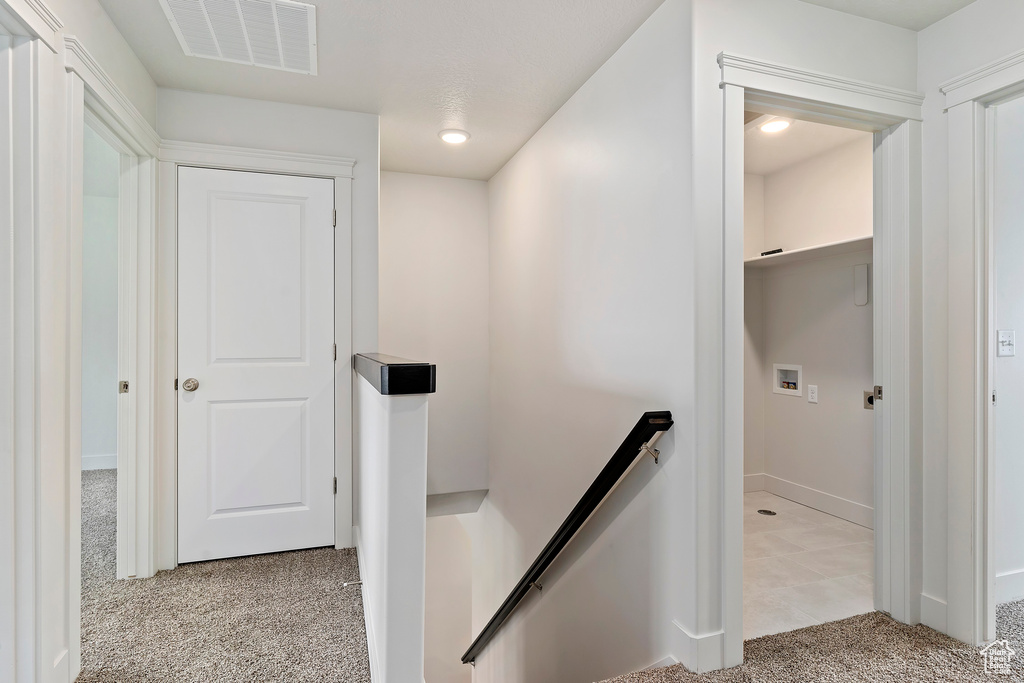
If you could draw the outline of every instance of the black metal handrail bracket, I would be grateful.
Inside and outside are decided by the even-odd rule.
[[[646,412],[640,419],[527,571],[462,657],[462,663],[474,663],[477,657],[533,587],[541,588],[540,578],[608,495],[631,468],[639,456],[649,455],[658,460],[658,451],[652,447],[657,438],[674,424],[670,411]]]

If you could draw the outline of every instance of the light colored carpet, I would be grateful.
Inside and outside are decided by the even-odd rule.
[[[83,532],[82,671],[79,683],[209,683],[318,682],[370,683],[361,593],[357,587],[342,589],[342,582],[358,578],[355,550],[318,549],[184,565],[173,571],[161,572],[151,579],[115,581],[116,473],[112,470],[83,471]]]
[[[1024,681],[1024,600],[997,605],[997,638],[1007,640],[1010,646],[1015,652],[1015,657],[1011,661],[1011,666],[1015,673],[1016,680]]]
[[[735,668],[698,675],[690,672],[680,665],[630,674],[612,679],[606,683],[926,683],[978,683],[982,681],[997,683],[1020,679],[1014,676],[986,675],[979,651],[924,626],[907,627],[878,612],[747,641],[744,648],[745,664]]]

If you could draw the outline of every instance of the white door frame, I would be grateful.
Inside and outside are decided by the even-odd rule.
[[[50,30],[50,44],[39,38],[45,26],[36,31],[29,15],[0,11],[0,160],[0,234],[0,270],[6,274],[0,281],[0,491],[0,635],[0,680],[27,683],[67,667],[63,638],[41,633],[43,624],[54,628],[57,610],[43,608],[38,592],[44,581],[40,558],[55,535],[65,531],[58,525],[44,526],[39,509],[41,500],[52,501],[57,492],[48,492],[39,471],[43,448],[40,432],[44,419],[41,405],[40,370],[44,361],[39,305],[43,299],[39,279],[41,243],[56,226],[45,224],[57,214],[39,215],[40,204],[53,198],[52,190],[40,185],[45,164],[49,163],[36,131],[53,121],[42,121],[39,88],[50,85],[45,76],[46,59],[40,57],[51,49],[55,31]],[[53,465],[53,453],[46,453],[46,464]],[[58,572],[65,571],[62,556]],[[10,10],[4,3],[0,1],[0,10]]]
[[[74,122],[83,121],[120,155],[120,168],[118,226],[118,290],[117,295],[118,329],[117,380],[128,380],[130,389],[138,386],[137,367],[138,316],[137,311],[138,270],[137,237],[138,232],[139,158],[135,151],[104,124],[86,102],[83,112],[73,115]],[[83,160],[81,139],[76,130],[71,139],[71,174],[69,208],[71,214],[69,242],[69,387],[69,418],[70,466],[79,486],[82,461],[82,360],[81,351],[83,324],[82,292],[83,288]],[[134,475],[137,469],[137,393],[128,392],[118,398],[117,417],[117,514],[116,577],[120,579],[136,577],[137,555],[136,516],[128,511],[134,510],[138,483]],[[79,83],[72,83],[68,85],[73,96]]]
[[[910,349],[920,348],[921,293],[912,283],[920,283],[921,235],[920,186],[921,94],[723,53],[719,55],[724,102],[723,315],[724,360],[723,367],[724,520],[723,603],[724,656],[726,666],[739,665],[743,656],[742,612],[743,380],[744,291],[743,246],[744,109],[752,99],[767,110],[795,113],[823,123],[834,123],[875,132],[875,219],[874,268],[883,281],[883,296],[875,298],[875,379],[885,387],[883,414],[876,417],[875,496],[876,568],[875,607],[911,624],[919,622],[921,574],[921,501],[917,481],[921,471],[921,361]]]
[[[67,73],[68,245],[68,331],[67,352],[68,382],[69,618],[69,653],[73,678],[81,667],[80,628],[81,602],[81,505],[82,278],[83,138],[86,121],[121,154],[121,177],[118,242],[118,358],[119,380],[129,381],[129,393],[118,398],[117,578],[150,577],[154,572],[152,494],[154,488],[152,458],[154,276],[156,155],[159,148],[159,137],[74,35],[64,37],[65,67]]]
[[[156,569],[170,569],[177,566],[176,493],[177,488],[176,415],[177,404],[173,388],[177,375],[177,280],[177,167],[181,165],[227,170],[250,171],[328,178],[335,180],[335,204],[337,215],[335,246],[335,268],[345,268],[350,277],[335,277],[335,340],[339,347],[335,371],[335,472],[338,479],[338,491],[347,493],[348,505],[339,505],[340,495],[335,502],[335,548],[353,547],[352,480],[352,288],[351,275],[352,253],[352,188],[354,159],[164,140],[160,148],[160,179],[159,264],[157,339],[157,424],[156,467],[158,471]]]
[[[949,255],[949,309],[948,386],[957,388],[949,392],[948,421],[947,633],[976,646],[995,638],[995,568],[993,560],[994,449],[990,449],[993,423],[990,399],[994,374],[992,228],[990,221],[992,105],[1024,93],[1024,50],[953,79],[939,87],[945,98],[948,137]]]

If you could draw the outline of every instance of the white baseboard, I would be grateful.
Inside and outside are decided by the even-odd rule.
[[[1020,569],[1014,571],[997,574],[995,578],[995,598],[997,603],[1004,603],[1024,599],[1024,569]]]
[[[724,631],[717,631],[697,636],[689,633],[679,622],[674,620],[673,643],[678,661],[691,671],[699,674],[724,668],[723,651]]]
[[[359,526],[354,526],[353,531],[356,550],[360,581],[364,581],[360,585],[361,590],[368,651],[368,655],[371,681],[379,681],[381,675],[378,657],[376,640],[371,619],[371,612],[368,597],[367,586],[365,582],[367,575],[363,561],[363,553]]]
[[[758,474],[750,474],[744,476],[744,492],[753,492],[765,490],[765,476],[762,472]]]
[[[116,469],[117,465],[117,453],[112,454],[86,455],[82,455],[82,470]]]
[[[947,602],[923,593],[921,595],[921,623],[933,629],[942,633],[947,633]]]
[[[873,508],[865,505],[811,488],[800,485],[765,473],[765,490],[773,494],[841,518],[873,530]]]

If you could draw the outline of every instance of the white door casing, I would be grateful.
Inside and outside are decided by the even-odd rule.
[[[978,646],[996,638],[994,538],[995,457],[991,392],[994,387],[994,265],[991,205],[993,176],[993,106],[1024,94],[1024,50],[996,60],[942,84],[948,140],[948,348],[947,384],[958,389],[949,393],[947,415],[948,460],[947,465],[947,539],[945,633]]]
[[[328,179],[185,167],[178,169],[178,561],[185,562],[334,545],[334,180]],[[196,391],[185,391],[187,378],[199,380]]]
[[[742,663],[742,522],[741,518],[743,443],[742,396],[743,275],[742,262],[743,210],[743,111],[748,108],[875,132],[874,328],[876,381],[884,387],[884,402],[876,414],[875,512],[876,586],[875,607],[908,624],[919,622],[921,558],[915,539],[920,538],[920,496],[913,482],[920,478],[921,434],[920,410],[921,364],[909,351],[920,346],[920,292],[910,285],[920,279],[920,127],[922,95],[915,93],[724,53],[719,55],[725,126],[723,134],[723,277],[724,307],[722,337],[725,349],[723,372],[723,441],[725,451],[723,585],[724,666]]]

